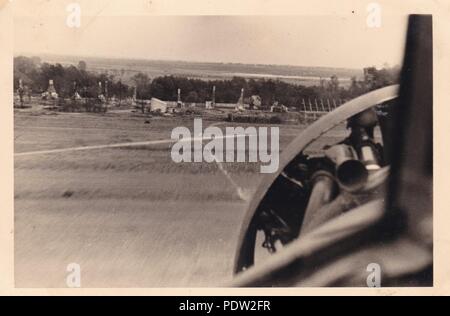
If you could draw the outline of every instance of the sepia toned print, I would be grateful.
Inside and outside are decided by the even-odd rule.
[[[14,239],[14,267],[16,288],[199,287],[352,287],[433,286],[433,197],[433,145],[432,140],[433,40],[431,15],[383,16],[381,8],[371,3],[364,15],[326,16],[104,16],[91,20],[83,15],[83,7],[71,2],[60,17],[49,16],[41,26],[39,17],[21,16],[14,19]]]

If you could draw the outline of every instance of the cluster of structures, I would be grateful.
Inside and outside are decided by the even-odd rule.
[[[199,106],[197,103],[193,103],[187,104],[181,100],[181,89],[177,89],[177,102],[169,101],[164,101],[154,97],[150,100],[137,100],[134,96],[134,102],[140,104],[142,110],[152,113],[172,113],[176,112],[180,109],[182,109]],[[247,103],[244,102],[244,90],[242,87],[239,99],[238,99],[236,104],[228,103],[217,103],[215,99],[216,92],[216,88],[217,87],[213,86],[212,90],[212,94],[211,100],[207,100],[204,105],[205,109],[213,109],[217,108],[222,109],[232,109],[236,111],[244,111],[248,109],[256,110],[260,108],[262,103],[261,101],[261,97],[257,95],[253,95],[249,98],[249,102]]]
[[[74,111],[101,112],[106,112],[110,100],[108,97],[108,81],[106,81],[103,87],[102,82],[98,82],[98,85],[96,97],[92,98],[85,97],[81,97],[76,82],[73,83],[73,88],[70,99],[61,98],[57,92],[53,80],[49,78],[48,89],[40,95],[41,100],[45,101],[44,106],[50,109],[56,109],[62,111],[74,112]],[[24,107],[24,96],[27,95],[29,103],[31,99],[30,91],[27,87],[23,85],[23,81],[19,78],[19,86],[17,90],[17,94],[20,108]],[[84,88],[84,92],[86,92],[86,88]]]
[[[97,93],[95,98],[81,97],[76,82],[73,83],[73,92],[69,99],[60,98],[55,88],[54,81],[50,78],[47,90],[41,94],[41,99],[49,101],[48,107],[62,111],[71,112],[81,111],[92,112],[106,112],[109,105],[115,104],[115,97],[108,97],[108,80],[103,83],[98,81]],[[165,101],[154,97],[149,100],[137,99],[137,92],[135,86],[133,96],[130,101],[131,105],[145,113],[149,113],[167,115],[174,113],[181,112],[187,109],[202,106],[196,103],[186,103],[182,101],[181,94],[181,89],[177,88],[177,101]],[[231,110],[237,112],[243,112],[249,110],[256,110],[261,109],[262,101],[261,97],[256,94],[244,99],[244,88],[241,89],[240,96],[236,103],[216,103],[216,86],[212,87],[211,100],[207,100],[203,106],[206,110],[217,109],[222,109]],[[340,100],[302,99],[300,105],[300,109],[296,110],[305,116],[305,118],[316,118],[335,109],[342,103]],[[25,94],[30,99],[29,89],[23,85],[22,80],[19,80],[19,87],[17,91],[18,98],[20,102],[20,107],[23,107]],[[270,112],[280,113],[284,113],[289,111],[288,107],[275,101],[270,108]]]

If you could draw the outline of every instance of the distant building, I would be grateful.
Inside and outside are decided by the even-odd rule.
[[[371,85],[373,85],[376,77],[377,71],[378,70],[374,67],[367,67],[363,69],[364,79],[365,83]]]
[[[167,111],[167,102],[165,102],[159,99],[153,97],[150,102],[150,111],[153,112],[157,112],[166,113]]]
[[[279,104],[276,100],[273,105],[270,108],[270,112],[274,112],[281,113],[288,112],[288,108],[285,105]]]
[[[258,95],[253,95],[250,97],[250,101],[249,108],[252,109],[259,109],[261,107],[262,103],[261,97]]]
[[[223,109],[237,109],[237,104],[233,103],[215,103],[214,108]],[[243,103],[245,104],[243,104],[239,106],[245,108],[243,109],[247,109],[249,108],[249,104]]]
[[[57,99],[58,97],[58,95],[54,86],[53,80],[51,78],[49,81],[49,85],[47,91],[46,91],[41,95],[43,99]]]

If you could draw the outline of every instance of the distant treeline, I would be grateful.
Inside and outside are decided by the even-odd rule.
[[[247,79],[235,77],[230,80],[210,80],[192,79],[184,77],[168,76],[157,77],[152,80],[146,73],[138,73],[132,77],[132,85],[123,83],[120,79],[112,75],[95,73],[87,70],[87,66],[84,61],[80,61],[77,67],[72,65],[64,67],[60,64],[41,63],[38,57],[30,57],[19,56],[14,58],[14,86],[16,91],[20,78],[29,91],[36,93],[44,92],[48,87],[49,78],[53,80],[56,90],[61,97],[71,97],[76,89],[79,94],[84,97],[96,97],[99,91],[98,82],[102,83],[103,88],[108,80],[108,96],[123,99],[132,96],[136,87],[137,99],[150,99],[154,97],[168,101],[177,101],[177,90],[181,88],[181,97],[183,102],[192,103],[202,103],[211,99],[213,87],[216,86],[215,101],[219,103],[236,103],[240,97],[241,89],[244,88],[244,99],[257,95],[261,97],[263,106],[270,106],[276,101],[287,106],[299,106],[301,99],[316,98],[350,99],[371,90],[397,82],[399,69],[386,67],[380,70],[373,67],[365,69],[363,81],[353,78],[349,87],[340,86],[338,77],[332,76],[326,80],[321,80],[317,86],[304,86],[271,79]]]

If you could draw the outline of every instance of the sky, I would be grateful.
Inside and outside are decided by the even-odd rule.
[[[81,16],[81,28],[69,28],[66,24],[66,16],[17,16],[14,21],[14,54],[54,54],[84,56],[132,58],[162,60],[181,60],[186,61],[290,65],[356,68],[360,69],[367,66],[401,65],[406,31],[406,17],[398,16],[383,16],[382,25],[378,28],[368,28],[366,21],[366,15],[347,15],[338,16],[161,16]]]

